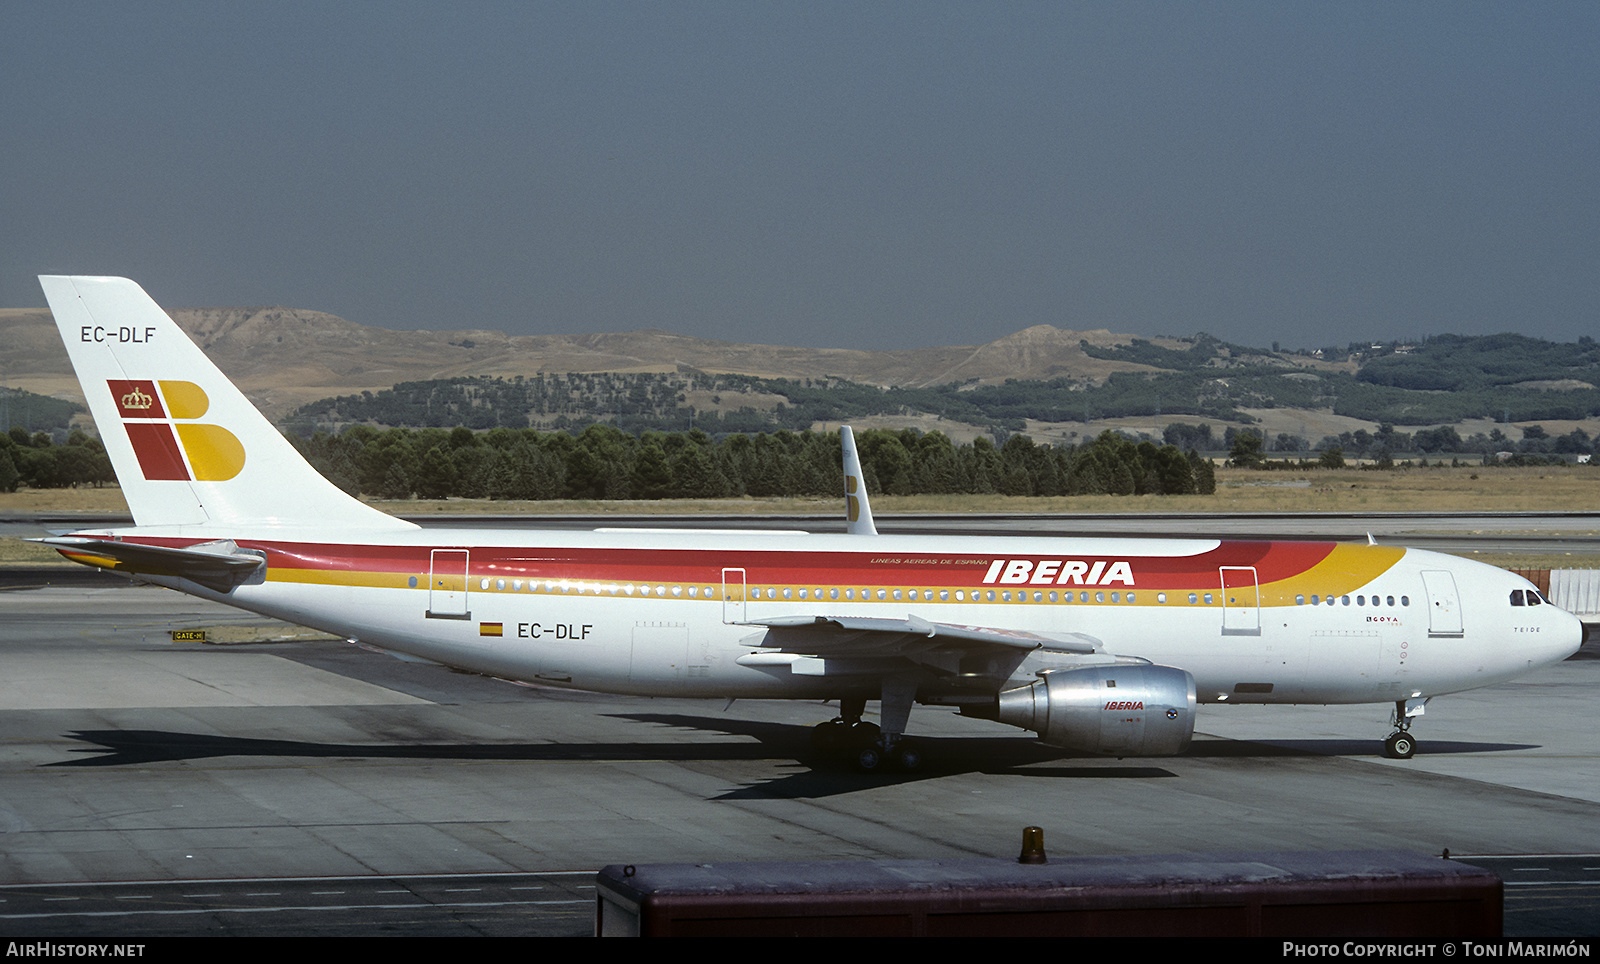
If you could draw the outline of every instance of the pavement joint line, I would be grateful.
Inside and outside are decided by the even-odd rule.
[[[325,912],[384,910],[401,910],[414,911],[420,906],[452,908],[478,908],[524,906],[561,906],[579,904],[591,904],[590,899],[577,900],[470,902],[455,903],[421,902],[393,904],[308,905],[258,908],[230,907],[129,911],[93,911],[49,913],[0,914],[0,920],[26,920],[71,917],[103,918],[112,917],[187,916],[198,915]]]
[[[0,890],[25,890],[47,888],[93,887],[150,885],[163,886],[178,884],[189,886],[209,884],[296,883],[347,881],[353,882],[372,881],[443,881],[469,879],[502,879],[523,877],[593,876],[597,870],[517,871],[491,871],[471,873],[323,875],[253,878],[195,878],[180,880],[137,879],[133,880],[42,882],[0,884]]]

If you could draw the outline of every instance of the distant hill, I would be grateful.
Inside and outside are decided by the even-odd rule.
[[[1133,336],[1035,326],[986,344],[879,351],[804,348],[713,341],[653,329],[613,334],[515,336],[493,330],[397,331],[359,325],[327,313],[280,307],[170,309],[169,314],[273,418],[280,418],[300,405],[333,394],[380,390],[404,382],[471,376],[503,376],[577,372],[662,373],[696,371],[794,379],[831,377],[875,386],[922,387],[973,380],[983,384],[1009,378],[1103,380],[1113,372],[1146,370],[1140,362],[1090,357],[1082,346],[1112,347],[1133,342]],[[81,397],[47,310],[0,309],[0,353],[12,385],[81,402]],[[1159,344],[1180,347],[1175,339],[1158,339]]]
[[[1447,425],[1488,437],[1494,423],[1549,423],[1550,433],[1600,429],[1600,349],[1591,338],[1565,345],[1514,335],[1433,337],[1417,344],[1385,343],[1289,352],[1232,345],[1206,335],[1159,338],[1034,326],[985,344],[877,351],[803,348],[721,342],[654,330],[607,334],[514,336],[493,330],[399,331],[363,326],[326,313],[281,307],[172,309],[171,314],[270,417],[302,430],[347,424],[575,427],[602,419],[634,431],[698,426],[712,432],[799,428],[850,420],[862,426],[938,428],[957,438],[1024,431],[1042,442],[1082,439],[1107,428],[1158,435],[1173,422],[1257,427],[1270,439],[1282,432],[1308,441],[1378,428],[1382,423],[1417,427]],[[82,399],[46,310],[0,309],[0,363],[7,386],[77,402]]]

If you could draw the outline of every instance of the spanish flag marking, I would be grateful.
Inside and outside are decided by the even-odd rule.
[[[503,623],[499,622],[480,622],[479,629],[481,637],[499,637],[503,636]]]

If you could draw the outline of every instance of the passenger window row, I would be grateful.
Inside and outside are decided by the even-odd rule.
[[[1318,594],[1312,594],[1309,598],[1309,605],[1336,605],[1351,606],[1354,599],[1354,605],[1361,607],[1369,606],[1376,607],[1384,606],[1393,607],[1397,605],[1397,599],[1394,595],[1380,596],[1375,594],[1370,596],[1360,594],[1353,597],[1348,595],[1322,597]],[[1398,598],[1398,606],[1409,607],[1409,597],[1401,594]],[[1295,598],[1296,605],[1307,605],[1307,597],[1298,594]]]
[[[996,603],[1022,602],[1136,604],[1139,595],[1134,591],[1090,590],[1081,591],[986,589],[975,590],[832,587],[753,586],[748,589],[748,600],[899,602],[906,601]],[[506,592],[612,595],[712,600],[722,597],[718,587],[713,586],[589,582],[581,580],[546,581],[482,577],[477,580],[479,590]],[[1216,593],[1188,592],[1187,604],[1211,606],[1217,602]],[[1168,592],[1154,592],[1155,603],[1162,605],[1168,604]],[[1305,605],[1305,596],[1296,596],[1296,605]],[[412,577],[408,583],[416,588],[419,579]],[[1365,597],[1357,597],[1359,605],[1365,605]],[[1319,596],[1311,596],[1312,604],[1317,604]],[[1378,606],[1378,597],[1374,596],[1372,604]],[[1394,598],[1389,596],[1389,605],[1394,605]],[[1402,597],[1402,606],[1410,602]]]

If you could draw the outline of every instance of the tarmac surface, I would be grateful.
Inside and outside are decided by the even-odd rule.
[[[87,571],[49,586],[0,590],[0,935],[19,938],[190,935],[583,935],[593,928],[593,871],[610,863],[1014,856],[1025,825],[1043,826],[1047,850],[1059,854],[1149,854],[1206,851],[1391,849],[1451,856],[1493,868],[1505,878],[1508,937],[1600,935],[1600,739],[1593,724],[1600,650],[1592,641],[1578,657],[1516,681],[1433,701],[1413,730],[1420,748],[1409,762],[1381,757],[1389,707],[1202,707],[1194,746],[1179,758],[1121,760],[1065,755],[1012,728],[918,706],[910,725],[928,751],[927,768],[913,775],[857,775],[807,760],[808,727],[836,713],[817,703],[626,698],[540,689],[398,660],[284,624]],[[205,629],[210,642],[173,642],[170,630]]]

